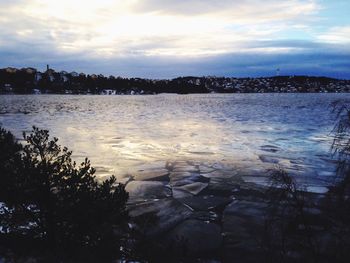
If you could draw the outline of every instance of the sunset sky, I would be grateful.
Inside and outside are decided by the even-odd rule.
[[[282,75],[322,75],[343,78],[350,78],[350,0],[294,0],[288,1],[266,0],[262,1],[254,0],[189,0],[185,1],[161,0],[0,0],[0,67],[35,67],[42,71],[48,63],[53,69],[129,77],[166,78],[187,75],[209,75],[242,77],[247,76],[274,76],[278,67]]]

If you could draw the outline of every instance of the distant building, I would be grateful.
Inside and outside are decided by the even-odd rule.
[[[33,89],[32,92],[34,94],[41,94],[41,91],[38,89]]]
[[[50,69],[49,65],[47,65],[47,69],[45,73],[46,75],[47,73],[47,76],[49,80],[49,81],[53,82],[55,80],[54,73],[55,75],[55,71],[52,69]]]
[[[67,75],[62,75],[60,76],[62,81],[65,82],[69,81],[69,79]]]
[[[11,84],[4,84],[3,89],[4,92],[12,92],[13,90]]]
[[[4,70],[8,73],[16,73],[18,70],[16,68],[8,67]]]
[[[38,71],[34,68],[33,68],[27,67],[29,68],[22,68],[21,70],[28,74],[34,74]]]
[[[34,80],[35,78],[35,82],[37,82],[41,80],[42,78],[42,73],[40,72],[36,72],[35,75]]]
[[[80,75],[76,72],[74,71],[69,74],[73,77],[77,77]]]
[[[52,69],[48,69],[45,73],[49,75],[52,75],[56,72]]]
[[[114,90],[109,89],[106,89],[102,90],[100,94],[105,95],[116,95],[116,91]]]
[[[54,74],[55,73],[54,70],[51,69],[47,72],[48,78],[52,83],[55,79]]]
[[[66,82],[69,80],[68,73],[69,72],[63,71],[62,71],[59,73],[61,81]]]

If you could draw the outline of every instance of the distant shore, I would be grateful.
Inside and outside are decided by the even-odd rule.
[[[344,80],[325,77],[301,76],[284,76],[249,78],[235,78],[210,76],[196,77],[192,76],[169,79],[158,79],[126,78],[93,74],[89,75],[84,73],[70,72],[62,71],[58,72],[48,67],[45,72],[41,72],[33,68],[25,68],[19,69],[7,67],[9,68],[0,69],[0,94],[89,94],[112,95],[139,95],[167,93],[181,94],[204,93],[335,93],[350,92],[350,80]]]

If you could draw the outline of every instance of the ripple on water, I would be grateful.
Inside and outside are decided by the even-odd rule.
[[[210,94],[197,95],[121,96],[74,96],[64,95],[20,96],[0,95],[0,124],[11,131],[20,139],[23,130],[28,132],[32,125],[49,129],[51,134],[59,138],[62,145],[67,145],[74,153],[74,158],[83,158],[88,155],[93,165],[110,169],[120,178],[129,173],[137,177],[143,173],[136,174],[146,162],[150,164],[160,162],[163,170],[168,160],[176,164],[171,168],[179,172],[195,172],[209,175],[215,170],[227,175],[226,171],[234,171],[235,166],[254,168],[261,171],[268,167],[281,164],[306,176],[314,176],[317,172],[307,173],[310,169],[314,171],[330,171],[336,165],[329,155],[330,140],[329,133],[332,129],[334,117],[327,106],[334,101],[344,97],[350,98],[349,94]],[[97,168],[97,175],[105,176],[106,171]],[[194,165],[190,165],[187,161],[205,165],[199,168]],[[144,172],[142,176],[151,179],[150,175]],[[329,175],[320,173],[321,178]],[[145,167],[156,173],[152,167]]]

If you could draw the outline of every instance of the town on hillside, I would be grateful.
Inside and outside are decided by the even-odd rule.
[[[127,78],[90,74],[62,71],[58,72],[48,66],[45,72],[41,72],[34,68],[29,67],[20,69],[9,67],[0,69],[0,93],[5,94],[87,94],[120,95],[125,94],[129,95],[146,94],[173,93],[181,94],[196,93],[291,93],[332,92],[350,92],[350,80],[343,80],[325,77],[299,76],[284,76],[249,78],[239,78],[210,76],[196,77],[189,76],[170,79],[157,79]]]

